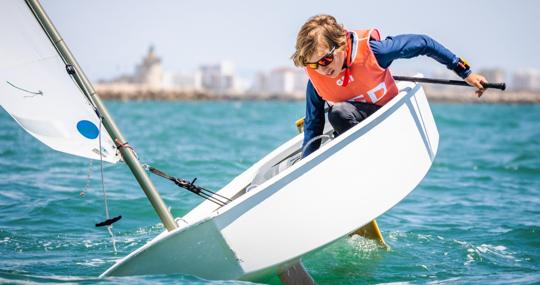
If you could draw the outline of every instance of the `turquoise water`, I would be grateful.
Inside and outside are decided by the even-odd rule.
[[[413,283],[472,284],[531,284],[540,282],[540,105],[495,105],[431,104],[440,133],[439,152],[429,174],[411,195],[377,220],[391,249],[387,251],[367,240],[356,237],[342,239],[306,257],[305,265],[319,284],[365,284],[398,282]],[[123,215],[123,219],[114,226],[118,253],[114,253],[110,237],[105,229],[95,228],[94,224],[104,219],[103,197],[101,191],[99,163],[56,152],[41,144],[21,129],[4,111],[0,112],[0,283],[106,283],[249,284],[236,281],[210,281],[187,275],[126,277],[100,280],[95,278],[118,259],[133,251],[163,230],[145,197],[124,165],[105,165],[105,185],[108,193],[111,215]],[[277,102],[106,102],[109,109],[131,144],[135,147],[141,159],[177,176],[188,178],[198,177],[198,183],[215,191],[271,150],[296,134],[294,121],[303,114],[303,103]],[[175,216],[183,215],[200,202],[199,198],[157,178],[152,178]],[[267,280],[276,285],[277,279]]]

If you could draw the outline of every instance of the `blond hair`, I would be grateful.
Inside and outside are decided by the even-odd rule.
[[[331,48],[334,46],[338,48],[346,44],[346,31],[343,25],[337,23],[336,19],[332,16],[328,15],[317,15],[308,19],[301,28],[297,36],[296,45],[296,51],[291,57],[295,65],[299,67],[305,66],[316,51],[318,47],[323,41]]]

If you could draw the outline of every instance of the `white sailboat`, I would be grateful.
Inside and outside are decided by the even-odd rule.
[[[212,279],[251,279],[270,274],[278,274],[303,256],[357,230],[393,207],[413,190],[428,172],[437,151],[439,136],[425,94],[420,85],[402,82],[398,86],[401,91],[397,97],[374,114],[350,130],[326,144],[305,159],[299,160],[303,135],[298,135],[276,149],[233,180],[219,191],[220,195],[237,198],[222,207],[208,201],[204,202],[177,221],[179,228],[162,234],[118,262],[101,276],[114,276],[144,274],[165,274],[184,272]],[[333,129],[327,128],[325,132],[329,135]]]
[[[240,279],[249,280],[270,274],[278,274],[297,262],[303,256],[355,231],[387,211],[409,194],[426,175],[437,152],[439,136],[425,93],[419,84],[400,82],[398,96],[360,124],[338,137],[325,143],[321,148],[306,158],[301,159],[302,135],[296,136],[273,151],[222,188],[217,194],[229,199],[220,205],[207,200],[184,216],[173,219],[143,168],[98,97],[37,0],[5,0],[0,5],[0,30],[4,39],[0,47],[0,104],[22,127],[39,140],[57,150],[89,158],[115,162],[119,160],[118,152],[134,174],[167,229],[145,245],[120,260],[100,276],[185,273],[212,279]],[[325,133],[330,136],[333,131],[328,124]]]

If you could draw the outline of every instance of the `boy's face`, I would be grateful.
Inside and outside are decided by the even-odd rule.
[[[335,78],[340,74],[342,70],[345,57],[345,52],[342,47],[340,48],[335,47],[330,47],[326,44],[320,44],[319,46],[308,62],[311,63],[317,63],[315,69],[319,74],[333,78]],[[315,65],[308,64],[306,68],[311,68],[315,67]]]

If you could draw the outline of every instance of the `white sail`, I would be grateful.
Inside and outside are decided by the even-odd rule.
[[[0,46],[0,104],[15,120],[25,130],[43,143],[58,151],[93,159],[98,159],[102,157],[104,161],[115,163],[120,159],[110,135],[106,131],[104,127],[100,126],[100,121],[95,109],[67,72],[64,63],[44,31],[24,1],[20,0],[2,0],[0,12],[0,34],[2,38]]]

